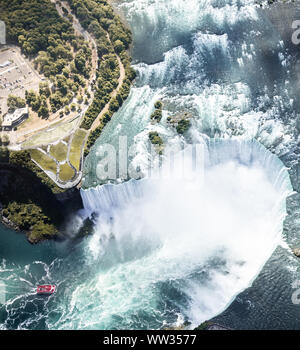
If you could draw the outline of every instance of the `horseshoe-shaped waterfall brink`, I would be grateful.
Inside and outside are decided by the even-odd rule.
[[[79,286],[72,299],[72,303],[83,306],[76,314],[82,322],[94,320],[100,327],[112,327],[117,323],[113,315],[118,315],[119,328],[156,328],[175,319],[177,314],[196,325],[222,311],[237,293],[249,286],[278,244],[282,243],[282,226],[286,213],[285,204],[287,195],[292,191],[288,173],[280,160],[255,141],[229,141],[209,142],[205,151],[204,170],[200,166],[199,178],[186,174],[187,180],[177,177],[181,163],[175,161],[173,174],[160,180],[154,179],[132,180],[124,184],[99,186],[81,192],[86,212],[98,214],[95,233],[86,246],[86,255],[100,267],[90,281]],[[84,301],[89,300],[90,309],[86,310]],[[97,307],[99,314],[94,312]]]
[[[214,317],[225,326],[236,329],[300,329],[299,306],[292,304],[292,282],[299,278],[299,262],[289,247],[299,246],[300,195],[292,192],[300,189],[299,96],[299,67],[289,40],[281,30],[287,25],[287,17],[300,17],[299,8],[294,3],[260,6],[253,0],[112,0],[113,5],[127,22],[133,32],[132,63],[138,75],[128,98],[107,124],[84,162],[81,196],[85,207],[69,224],[71,233],[87,217],[91,217],[94,225],[87,225],[89,234],[75,243],[46,242],[36,247],[16,243],[22,239],[8,231],[0,235],[0,250],[4,259],[0,263],[0,280],[5,282],[7,302],[0,305],[0,329],[161,329],[185,325],[191,329]],[[100,148],[106,143],[119,149],[120,136],[127,136],[127,146],[132,150],[129,161],[145,175],[139,180],[104,182],[99,179]],[[147,176],[149,158],[156,165],[160,152],[148,153],[149,133],[158,134],[162,143],[164,164],[168,164],[167,146],[188,149],[200,145],[203,152],[193,168],[186,168],[184,176],[178,176],[183,169],[178,152],[171,171],[163,167],[159,177]],[[57,293],[46,301],[36,297],[32,291],[36,284],[57,284]],[[150,120],[158,101],[162,104],[161,120]],[[189,127],[181,133],[176,126],[183,118]]]

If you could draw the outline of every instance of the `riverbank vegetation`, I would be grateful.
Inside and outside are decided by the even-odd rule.
[[[94,100],[86,112],[80,127],[86,130],[89,130],[98,116],[109,102],[109,110],[104,116],[99,126],[90,133],[85,150],[85,155],[87,155],[91,146],[92,146],[113,114],[120,108],[128,96],[130,91],[131,84],[135,77],[135,73],[130,64],[131,59],[127,51],[132,41],[131,31],[126,28],[120,19],[114,12],[112,8],[106,0],[80,0],[68,0],[70,7],[84,28],[90,32],[95,38],[97,46],[99,62],[99,67],[97,71],[97,79],[94,86],[95,90]],[[118,54],[125,71],[125,78],[116,96],[112,97],[113,92],[118,87],[121,68],[117,58]]]
[[[42,118],[48,118],[50,114],[59,111],[60,117],[70,113],[70,111],[81,110],[80,103],[88,104],[91,96],[87,91],[86,81],[90,78],[91,50],[83,38],[76,37],[72,26],[73,18],[72,14],[78,18],[83,28],[92,34],[96,42],[99,62],[96,79],[92,84],[94,91],[94,98],[83,118],[80,128],[89,131],[102,110],[107,106],[108,110],[100,122],[100,125],[91,132],[86,143],[85,155],[87,155],[91,146],[100,135],[104,127],[113,115],[122,105],[129,95],[131,84],[135,77],[135,73],[130,64],[131,59],[127,51],[132,41],[131,32],[114,12],[107,0],[67,0],[72,12],[68,11],[61,2],[58,2],[64,11],[64,19],[56,11],[55,5],[48,0],[13,0],[7,4],[5,0],[0,0],[0,18],[6,23],[8,32],[8,40],[20,46],[24,54],[30,58],[34,58],[35,68],[49,80],[41,83],[38,92],[26,91],[25,97],[27,105]],[[121,70],[126,75],[122,79],[122,85],[119,87]],[[72,102],[75,96],[78,105]]]
[[[44,153],[40,148],[16,152],[1,148],[0,157],[1,169],[15,169],[15,174],[9,181],[10,186],[16,185],[10,189],[5,184],[7,180],[0,181],[1,188],[4,192],[2,213],[6,220],[15,224],[18,228],[29,232],[33,242],[56,234],[58,226],[61,221],[57,211],[60,207],[55,198],[66,190],[58,187],[45,173],[50,172],[58,176],[60,181],[65,182],[71,181],[80,169],[83,148],[86,156],[106,125],[127,99],[135,73],[131,66],[131,59],[128,52],[132,39],[130,31],[124,25],[106,0],[67,0],[72,13],[61,2],[64,18],[59,15],[54,4],[47,0],[13,0],[9,2],[0,0],[0,19],[6,23],[8,41],[21,47],[22,53],[30,59],[37,71],[48,79],[41,82],[38,91],[25,91],[25,101],[12,96],[9,101],[11,109],[26,104],[41,118],[48,119],[50,114],[58,112],[61,118],[72,111],[81,111],[80,104],[84,104],[89,106],[68,146],[61,142],[43,146]],[[76,15],[82,27],[92,34],[96,41],[98,57],[98,67],[95,78],[91,82],[92,51],[90,45],[75,34],[72,23]],[[93,124],[102,111],[101,118],[97,127]],[[63,165],[58,163],[64,161],[69,147],[69,157]],[[27,189],[18,194],[17,188]],[[93,94],[93,102],[89,101]],[[42,167],[37,166],[33,160]]]
[[[13,166],[22,170],[24,169],[34,174],[39,180],[43,184],[48,187],[53,194],[57,194],[65,191],[60,188],[31,160],[31,155],[29,151],[10,151],[6,148],[0,146],[0,162],[4,167],[5,163],[8,166]]]
[[[31,243],[36,243],[41,240],[56,237],[59,227],[63,221],[62,207],[54,195],[53,183],[49,183],[49,179],[32,161],[28,152],[10,152],[6,149],[0,149],[0,173],[1,177],[0,186],[0,194],[2,210],[0,213],[2,217],[2,221],[11,227],[15,229],[27,232],[28,238]],[[57,188],[58,192],[61,189]]]
[[[35,57],[34,61],[36,69],[49,80],[40,84],[39,92],[26,91],[26,104],[42,118],[48,118],[50,114],[59,111],[61,117],[77,109],[80,111],[80,103],[88,104],[89,97],[87,91],[86,81],[90,76],[91,51],[88,45],[82,38],[76,37],[70,21],[73,17],[63,5],[65,18],[61,18],[57,12],[54,5],[48,0],[11,1],[7,7],[4,0],[0,0],[1,19],[7,23],[8,31],[8,39],[15,44],[20,45],[24,54],[31,58]],[[129,95],[131,84],[135,77],[135,73],[130,64],[131,59],[127,51],[132,41],[131,32],[114,12],[107,0],[67,0],[73,15],[78,18],[83,28],[90,32],[94,37],[96,42],[99,62],[95,82],[93,80],[94,98],[83,118],[80,128],[89,131],[96,119],[104,108],[108,105],[108,110],[102,119],[99,126],[90,133],[86,144],[85,155],[100,135],[104,127],[113,115],[122,105]],[[121,62],[125,76],[116,94],[114,93],[119,85],[121,68],[119,62]],[[75,96],[78,105],[71,103]],[[31,24],[27,23],[30,17]]]

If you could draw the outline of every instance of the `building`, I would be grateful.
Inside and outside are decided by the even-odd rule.
[[[24,108],[17,109],[12,113],[8,113],[3,117],[2,128],[2,129],[6,131],[10,131],[15,127],[20,124],[29,117],[28,107],[26,107]]]

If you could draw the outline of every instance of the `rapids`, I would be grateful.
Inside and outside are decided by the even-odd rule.
[[[290,173],[294,190],[299,188],[299,153],[297,119],[297,68],[288,36],[282,37],[280,18],[285,18],[283,26],[296,14],[300,17],[298,5],[292,4],[274,6],[273,12],[255,5],[255,0],[119,0],[112,3],[132,28],[134,40],[132,55],[137,78],[129,97],[104,130],[85,161],[82,195],[84,209],[69,222],[69,236],[77,232],[87,216],[92,216],[95,225],[91,235],[76,243],[45,242],[37,247],[27,246],[24,237],[0,227],[0,281],[0,329],[160,329],[185,323],[192,327],[212,317],[234,329],[300,328],[299,307],[291,303],[292,283],[299,275],[299,264],[286,244],[299,245],[300,198],[298,194],[291,195]],[[204,149],[197,171],[187,170],[186,177],[177,176],[182,171],[182,163],[176,161],[173,169],[166,177],[156,178],[147,175],[152,164],[157,164],[158,156],[148,152],[148,136],[151,131],[157,131],[166,145],[188,148],[200,143]],[[141,169],[142,180],[114,178],[104,185],[98,174],[102,145],[109,144],[118,149],[120,136],[126,136],[128,145],[133,151],[130,157],[132,165]],[[185,114],[190,117],[191,127],[184,136],[179,135],[167,118]],[[55,283],[59,287],[56,294],[47,299],[35,296],[34,289],[37,283]],[[163,117],[160,123],[153,125],[149,119],[157,100],[163,101]]]

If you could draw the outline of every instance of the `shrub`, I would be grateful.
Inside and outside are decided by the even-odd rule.
[[[184,119],[183,119],[179,121],[177,126],[176,129],[179,134],[183,134],[190,128],[191,124],[190,120]]]

